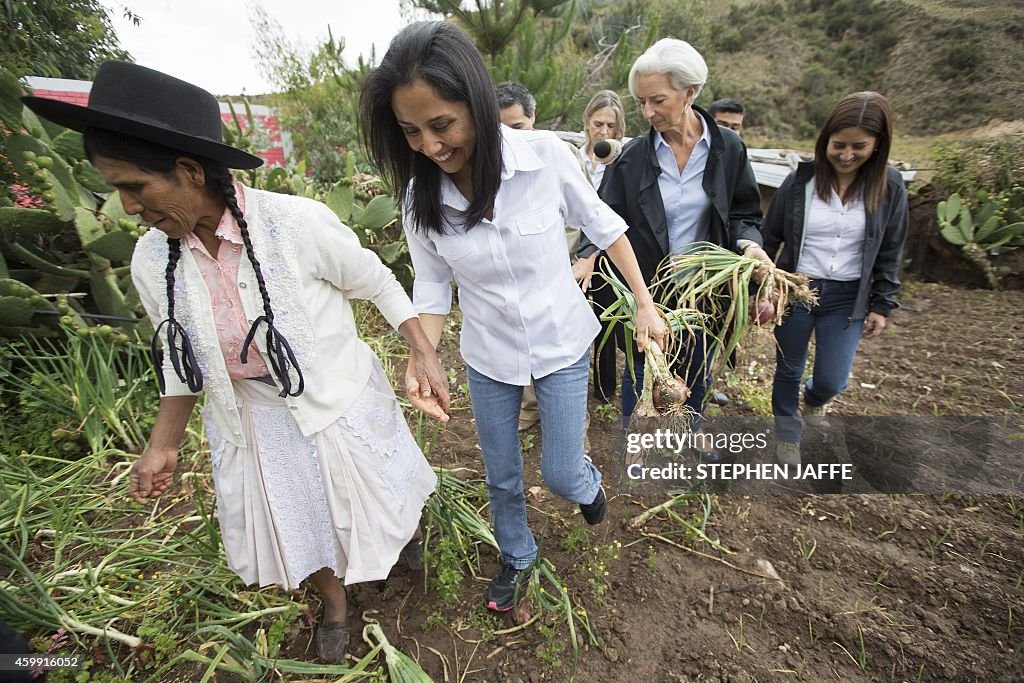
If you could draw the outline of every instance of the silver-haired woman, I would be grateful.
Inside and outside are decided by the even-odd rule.
[[[670,254],[685,252],[696,242],[708,241],[771,263],[763,248],[759,229],[761,215],[759,191],[743,143],[733,131],[719,127],[709,114],[694,104],[709,76],[705,60],[688,42],[674,39],[660,39],[633,64],[628,80],[629,88],[651,130],[626,144],[617,162],[608,169],[600,190],[601,198],[630,225],[627,232],[646,282],[650,282],[661,261]],[[693,392],[686,403],[700,415],[709,386],[707,368],[713,359],[705,357],[706,344],[700,338],[686,342],[677,370]],[[626,368],[622,378],[623,414],[626,425],[635,407],[643,377],[642,357],[634,354],[635,368]],[[700,454],[706,461],[718,459],[714,450]],[[703,421],[698,417],[693,426],[697,430]]]

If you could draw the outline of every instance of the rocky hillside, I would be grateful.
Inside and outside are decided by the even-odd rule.
[[[836,99],[845,93],[865,89],[879,90],[890,98],[899,116],[902,131],[926,135],[981,125],[995,119],[1024,119],[1024,4],[1017,0],[735,0],[731,5],[706,2],[713,79],[709,86],[709,97],[737,96],[749,107],[752,126],[764,135],[812,136]]]

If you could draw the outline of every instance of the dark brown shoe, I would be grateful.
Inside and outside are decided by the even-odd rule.
[[[349,637],[347,622],[324,622],[324,608],[322,605],[316,637],[316,645],[318,657],[321,662],[327,664],[339,664],[343,662],[346,654]]]
[[[410,570],[418,571],[423,569],[424,533],[421,525],[420,530],[420,537],[412,539],[406,544],[400,554],[400,559],[404,559]]]

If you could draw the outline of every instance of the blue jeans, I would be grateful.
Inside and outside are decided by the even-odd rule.
[[[495,381],[467,366],[471,403],[484,460],[492,520],[503,563],[520,569],[528,567],[537,556],[537,544],[528,526],[523,477],[523,465],[518,428],[518,419],[523,387]],[[534,379],[541,424],[541,470],[545,483],[552,492],[573,502],[588,504],[594,501],[600,488],[601,474],[584,455],[584,435],[587,413],[589,353],[585,353],[576,363],[542,378]]]
[[[707,393],[710,387],[710,377],[708,370],[713,357],[705,359],[707,341],[704,335],[699,335],[686,343],[682,349],[679,359],[671,368],[674,373],[683,378],[691,393],[685,404],[697,414],[691,426],[692,430],[697,430],[704,424],[703,411]],[[644,354],[634,354],[635,383],[628,366],[624,369],[622,380],[622,412],[624,429],[628,429],[629,420],[639,400],[644,380]]]
[[[772,403],[778,437],[782,441],[799,442],[802,436],[803,422],[798,416],[800,385],[806,365],[810,338],[814,333],[816,347],[812,377],[804,385],[804,400],[806,405],[815,407],[824,405],[846,388],[854,357],[860,341],[864,320],[851,320],[859,283],[855,281],[845,282],[825,280],[811,280],[810,287],[817,291],[819,303],[812,308],[802,304],[794,304],[782,323],[775,330],[777,345],[777,364],[773,382]]]

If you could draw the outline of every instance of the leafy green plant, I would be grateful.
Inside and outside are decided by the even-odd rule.
[[[1024,187],[1017,185],[1008,190],[992,196],[984,190],[979,190],[966,202],[957,191],[938,204],[936,209],[940,233],[947,242],[961,248],[965,257],[980,269],[992,289],[999,289],[1001,274],[992,264],[991,257],[1003,251],[1024,246]]]
[[[462,596],[462,581],[465,575],[462,565],[462,550],[455,539],[450,536],[445,536],[425,553],[424,561],[429,589],[438,595],[442,603],[449,605],[458,604]]]
[[[538,627],[539,632],[544,638],[544,643],[538,647],[535,651],[537,658],[551,669],[561,669],[563,665],[561,660],[561,656],[565,651],[565,644],[558,637],[557,629],[551,625],[543,624]]]
[[[618,419],[620,415],[617,406],[613,403],[599,403],[595,408],[595,415],[599,421],[612,421]]]
[[[578,526],[573,526],[562,543],[562,548],[567,552],[574,553],[578,553],[586,550],[589,545],[589,536],[583,528]]]
[[[1024,182],[1024,140],[1019,136],[1008,135],[987,139],[973,140],[942,141],[935,144],[932,150],[936,168],[933,181],[948,192],[968,197],[974,193],[976,188],[985,188],[992,194],[1001,194]]]
[[[421,628],[424,633],[429,633],[446,624],[447,620],[445,616],[440,610],[435,608],[426,612],[426,616]]]
[[[151,364],[142,346],[126,344],[127,336],[107,327],[93,329],[95,333],[71,335],[62,345],[43,338],[33,345],[17,342],[7,345],[2,353],[9,362],[0,365],[0,379],[5,387],[16,388],[10,400],[12,411],[26,417],[29,423],[44,418],[50,426],[52,441],[69,445],[83,438],[91,452],[98,452],[112,446],[139,452],[145,445],[158,398]],[[74,445],[61,450],[76,450]]]
[[[521,450],[525,453],[531,451],[535,445],[535,437],[533,433],[526,433],[521,436]]]
[[[586,559],[583,563],[583,571],[587,576],[587,580],[599,604],[606,604],[605,597],[608,587],[611,563],[619,558],[621,544],[618,540],[611,544],[606,546],[594,546],[593,551],[593,556]]]
[[[469,623],[480,632],[481,639],[485,642],[489,642],[495,639],[495,633],[503,627],[502,618],[481,604],[478,603],[470,612],[468,618]]]
[[[398,212],[396,204],[390,194],[385,194],[379,177],[355,173],[355,156],[349,152],[345,159],[345,175],[326,193],[325,202],[339,218],[355,232],[362,246],[375,251],[382,261],[391,268],[397,278],[407,290],[411,289],[413,273],[407,245],[398,222]]]
[[[111,22],[112,8],[97,0],[36,0],[32,2],[19,2],[5,3],[4,11],[0,13],[0,35],[5,36],[0,46],[0,61],[17,74],[66,78],[89,78],[102,61],[109,59],[131,59],[120,43]],[[122,4],[120,10],[129,21],[138,24],[140,18]]]
[[[658,572],[657,555],[652,545],[647,546],[646,564],[648,571],[653,574]]]

